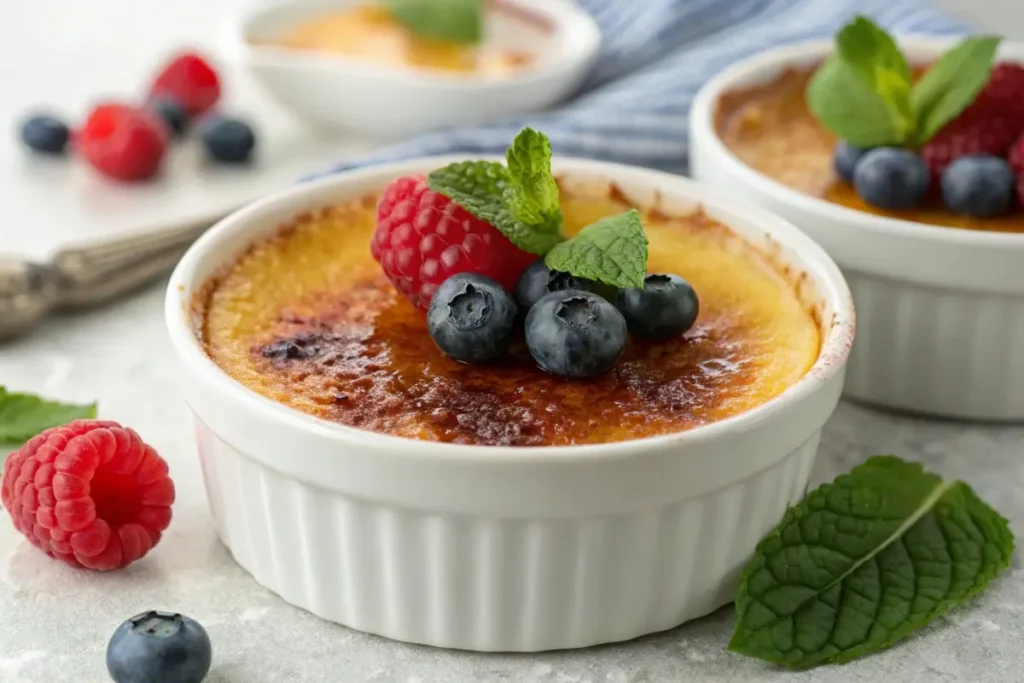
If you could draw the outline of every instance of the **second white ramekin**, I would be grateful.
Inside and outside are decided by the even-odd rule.
[[[691,169],[696,179],[740,194],[793,222],[823,246],[840,265],[853,293],[857,309],[858,337],[851,356],[845,391],[852,398],[890,408],[947,417],[1003,421],[1024,420],[1024,235],[938,227],[867,214],[802,194],[755,171],[734,155],[717,135],[714,121],[720,97],[727,92],[768,82],[787,68],[812,66],[832,52],[832,41],[780,47],[734,65],[708,82],[694,100],[691,123]],[[900,40],[910,59],[919,63],[933,60],[954,42],[948,39],[910,37]],[[1003,43],[1002,58],[1024,61],[1024,45]]]
[[[569,179],[614,180],[626,195],[669,212],[704,209],[787,267],[799,283],[798,290],[822,323],[821,354],[807,375],[777,398],[741,415],[679,434],[605,445],[538,448],[483,447],[408,440],[321,421],[251,392],[225,374],[207,357],[194,331],[191,304],[205,282],[252,243],[302,213],[376,191],[397,176],[437,168],[453,159],[436,158],[375,167],[299,186],[239,211],[214,227],[193,246],[172,277],[166,302],[167,326],[182,369],[182,389],[195,415],[202,469],[218,533],[242,567],[285,600],[340,624],[401,640],[470,650],[529,651],[578,647],[627,639],[670,628],[731,601],[739,572],[757,543],[804,493],[822,429],[838,400],[854,328],[852,300],[838,268],[816,244],[785,221],[677,176],[599,162],[561,159],[555,170]]]

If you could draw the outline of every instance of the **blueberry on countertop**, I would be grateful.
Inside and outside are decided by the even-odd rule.
[[[990,155],[970,155],[955,160],[944,169],[941,178],[941,189],[944,202],[951,211],[976,217],[992,217],[1007,213],[1011,207],[1015,181],[1013,172],[1006,161],[998,157]]]
[[[36,115],[28,118],[22,123],[20,130],[20,138],[26,146],[36,152],[46,154],[62,154],[65,150],[70,138],[70,132],[68,126],[62,121],[53,116],[45,115]]]
[[[256,145],[256,139],[252,128],[246,122],[236,119],[215,117],[202,124],[201,137],[203,144],[211,158],[219,162],[233,164],[248,162]]]
[[[837,175],[847,182],[853,182],[856,165],[866,152],[869,151],[868,148],[859,147],[841,139],[835,146],[833,158],[833,165]]]
[[[520,310],[524,315],[542,298],[548,294],[559,291],[578,290],[593,292],[613,302],[618,291],[615,287],[589,279],[579,277],[563,272],[549,269],[542,258],[536,261],[527,268],[520,277],[515,287],[515,298]]]
[[[427,314],[427,327],[430,335],[440,350],[454,359],[469,363],[487,362],[502,354],[509,347],[517,315],[517,309],[510,295],[496,281],[475,273],[463,272],[447,278],[434,293]]]
[[[180,138],[184,136],[188,126],[188,117],[184,107],[173,99],[165,97],[161,97],[151,102],[150,107],[153,112],[157,114],[165,124],[173,137]]]
[[[652,274],[645,277],[643,289],[622,289],[616,303],[627,323],[629,331],[638,337],[657,339],[675,336],[683,333],[692,327],[698,315],[699,306],[697,294],[691,285],[677,275],[665,274]]]
[[[881,208],[890,209],[909,209],[918,204],[928,188],[929,172],[922,159],[911,151],[890,147],[881,147],[867,151],[857,164],[854,176],[854,183],[857,193],[868,203]]]
[[[545,296],[530,309],[525,325],[526,344],[532,357],[542,369],[555,374],[573,378],[595,377],[611,368],[623,352],[627,338],[627,324],[621,313],[607,300],[591,292],[579,290],[555,291]]]
[[[207,633],[199,623],[188,617],[178,614],[151,610],[135,616],[119,626],[108,643],[106,655],[107,670],[115,683],[200,683],[209,671],[212,660],[212,647]]]

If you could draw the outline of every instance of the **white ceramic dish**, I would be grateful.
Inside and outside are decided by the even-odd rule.
[[[806,376],[782,395],[747,413],[681,434],[603,445],[519,449],[445,444],[392,437],[321,421],[255,394],[223,373],[206,355],[193,329],[191,301],[209,277],[234,260],[251,243],[302,213],[377,190],[399,175],[437,168],[453,159],[435,158],[376,167],[301,185],[236,212],[206,233],[182,260],[170,282],[166,304],[167,325],[182,368],[182,388],[195,415],[205,483],[220,536],[244,569],[284,599],[329,620],[396,639],[471,650],[530,651],[587,646],[665,630],[731,601],[739,572],[757,542],[804,493],[822,427],[838,401],[854,326],[851,296],[838,269],[817,245],[785,221],[677,176],[601,162],[561,159],[555,170],[568,178],[611,179],[641,204],[657,201],[664,211],[691,211],[699,205],[801,276],[798,290],[823,322],[821,355]]]
[[[1024,234],[1011,234],[931,226],[867,214],[811,197],[789,188],[748,167],[729,150],[715,132],[715,113],[722,93],[770,81],[788,67],[812,66],[833,50],[831,40],[774,49],[737,64],[710,80],[695,98],[691,122],[691,170],[696,179],[739,193],[794,223],[822,245],[843,269],[857,304],[858,332],[846,383],[847,396],[870,403],[903,410],[949,417],[1004,421],[1024,418]],[[907,37],[901,41],[911,60],[920,64],[935,58],[953,43],[945,39]],[[1024,45],[1004,43],[1002,58],[1024,61]]]
[[[334,8],[364,4],[369,0],[297,0],[253,9],[235,26],[229,41],[229,53],[277,101],[308,120],[327,127],[392,138],[441,127],[484,123],[495,119],[544,109],[569,96],[581,83],[595,60],[600,43],[600,31],[590,15],[573,3],[538,0],[502,0],[490,3],[485,22],[485,44],[529,51],[537,61],[520,72],[500,77],[487,78],[392,67],[341,56],[254,44],[272,38],[296,23]]]

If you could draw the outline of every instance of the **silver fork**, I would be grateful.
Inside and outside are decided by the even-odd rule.
[[[135,236],[98,244],[62,250],[46,263],[0,257],[0,341],[25,333],[53,311],[84,308],[102,304],[152,281],[170,271],[189,247],[210,225],[212,221],[207,221],[141,236]]]

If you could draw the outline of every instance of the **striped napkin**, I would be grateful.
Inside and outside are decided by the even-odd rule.
[[[934,9],[930,0],[579,0],[600,25],[604,43],[592,73],[578,96],[557,109],[514,118],[491,125],[444,130],[421,135],[336,166],[317,175],[417,156],[459,152],[470,154],[502,154],[519,129],[527,124],[548,134],[555,154],[608,160],[686,174],[688,157],[687,119],[692,99],[705,81],[734,62],[778,45],[831,36],[856,13],[866,15],[893,32],[939,34],[966,34],[968,27]]]

